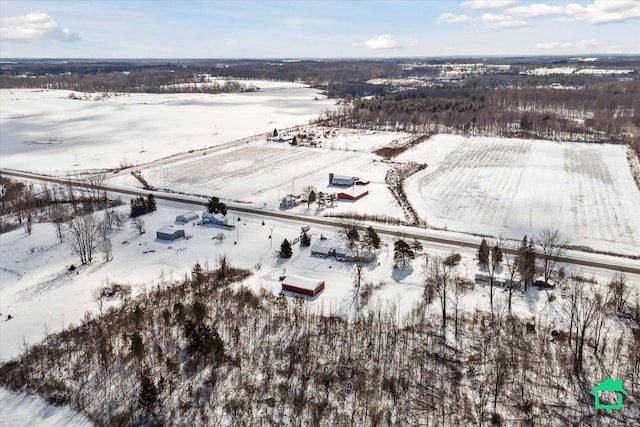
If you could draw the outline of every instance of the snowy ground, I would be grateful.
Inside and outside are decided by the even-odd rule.
[[[409,198],[419,214],[432,226],[452,230],[521,239],[523,235],[536,236],[544,227],[557,228],[569,236],[571,245],[591,247],[601,251],[640,255],[640,193],[632,178],[624,147],[619,145],[557,142],[496,138],[466,138],[462,136],[438,135],[402,154],[398,160],[416,160],[428,163],[429,167],[408,179],[405,186]]]
[[[32,236],[18,230],[0,235],[0,362],[18,355],[25,346],[82,319],[86,311],[99,312],[92,292],[109,281],[132,285],[133,293],[140,293],[161,278],[178,278],[189,272],[196,261],[213,267],[219,254],[227,254],[233,265],[253,269],[255,274],[243,283],[254,289],[280,290],[279,275],[286,274],[326,280],[326,291],[307,303],[318,311],[350,315],[354,313],[352,264],[310,256],[309,249],[295,246],[293,258],[282,261],[273,255],[284,238],[293,239],[299,235],[299,224],[270,220],[251,215],[229,216],[239,228],[232,231],[188,225],[184,229],[194,237],[170,243],[155,240],[155,230],[173,222],[176,215],[199,207],[159,202],[159,211],[144,217],[148,232],[140,237],[129,225],[113,234],[114,260],[106,264],[99,254],[91,265],[70,273],[66,268],[77,261],[66,244],[58,244],[52,224],[35,224]],[[571,235],[572,242],[608,251],[638,253],[640,237],[640,195],[632,180],[622,147],[613,146],[479,138],[439,135],[401,155],[397,160],[429,163],[429,167],[408,180],[405,188],[413,204],[430,225],[461,231],[492,234],[520,239],[523,234],[535,235],[542,226],[556,226]],[[334,104],[306,87],[279,89],[273,86],[263,92],[233,95],[125,95],[99,100],[71,100],[65,91],[0,90],[0,167],[39,171],[54,171],[119,166],[121,162],[141,163],[192,149],[199,149],[306,122]],[[383,182],[388,166],[369,151],[407,137],[403,134],[351,131],[322,137],[321,148],[291,147],[259,137],[243,146],[143,171],[153,185],[187,193],[213,195],[278,210],[278,196],[301,191],[307,184],[329,193],[328,173],[357,176],[372,183],[354,190],[372,193],[358,202],[341,202],[332,209],[404,217]],[[364,281],[378,285],[370,304],[406,311],[421,297],[425,256],[420,254],[409,269],[393,269],[393,241],[387,239],[375,262],[366,268]],[[51,409],[35,399],[0,390],[0,425],[81,425],[87,421],[62,408]],[[514,296],[514,311],[524,317],[541,316],[553,323],[563,321],[558,308],[560,298],[550,302],[550,292],[534,290]],[[462,308],[466,311],[488,310],[488,288],[476,284],[474,292],[463,298]],[[472,279],[476,270],[471,249],[458,250],[464,257],[458,272]],[[312,228],[314,243],[320,234],[337,239],[337,229]],[[431,245],[424,250],[431,256],[449,254],[451,247]],[[130,175],[114,178],[114,185],[140,186]],[[295,213],[320,214],[313,205],[309,211],[304,204],[290,210]],[[497,309],[506,307],[506,295],[497,291]],[[610,273],[594,272],[601,283],[609,280]],[[227,236],[223,241],[211,239],[221,231]],[[628,281],[638,283],[639,277],[630,276]],[[43,416],[34,422],[34,410]],[[581,274],[588,278],[592,272],[584,269]]]
[[[282,83],[280,91],[274,82],[265,82],[265,91],[237,94],[120,94],[104,98],[91,93],[86,101],[83,93],[55,90],[0,89],[0,154],[2,167],[35,171],[60,171],[96,168],[116,168],[124,164],[135,165],[192,149],[199,149],[257,134],[306,123],[327,110],[335,108],[334,101],[303,85],[288,82]],[[259,87],[262,81],[250,81]],[[71,93],[80,99],[70,99]]]

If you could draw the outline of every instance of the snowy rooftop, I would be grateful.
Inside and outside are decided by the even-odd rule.
[[[174,226],[168,225],[166,226],[164,226],[157,230],[157,232],[161,233],[172,234],[177,231],[182,230],[180,229],[172,227]]]
[[[316,279],[312,279],[296,276],[287,276],[283,282],[283,284],[296,287],[297,288],[311,291],[315,291],[315,290],[323,281]]]

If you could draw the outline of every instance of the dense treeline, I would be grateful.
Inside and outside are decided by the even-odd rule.
[[[366,128],[400,129],[425,133],[443,131],[479,135],[493,135],[562,140],[625,143],[631,145],[640,154],[640,80],[630,80],[595,87],[573,90],[545,88],[504,88],[499,90],[459,88],[434,88],[413,90],[372,98],[356,100],[334,112],[329,112],[319,121],[331,125]]]
[[[485,425],[489,423],[518,425],[638,424],[640,419],[637,397],[640,387],[640,333],[626,320],[607,314],[618,331],[596,344],[594,331],[601,330],[607,317],[581,328],[590,299],[581,292],[584,286],[577,278],[568,291],[567,314],[585,338],[583,369],[574,374],[576,333],[555,329],[544,320],[527,324],[497,308],[493,314],[478,312],[461,315],[455,341],[450,332],[444,341],[440,316],[432,314],[427,296],[403,317],[395,310],[368,306],[354,289],[354,318],[312,314],[303,300],[229,287],[230,281],[244,279],[249,272],[232,268],[223,256],[213,272],[196,265],[190,276],[177,283],[162,283],[98,317],[87,315],[81,324],[46,338],[42,343],[29,347],[23,356],[0,366],[0,384],[13,390],[39,392],[51,403],[72,405],[99,425]],[[624,399],[624,411],[596,412],[589,390],[605,377],[623,378],[629,394]]]
[[[0,76],[0,88],[34,88],[72,90],[90,93],[181,93],[185,92],[196,93],[234,93],[252,91],[256,90],[255,86],[236,81],[210,82],[203,85],[193,70],[140,70],[129,72],[100,72],[89,74],[81,74],[69,73],[21,77],[9,76]]]

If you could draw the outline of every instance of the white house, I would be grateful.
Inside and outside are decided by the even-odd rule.
[[[203,212],[202,217],[202,225],[221,225],[228,226],[228,220],[225,216],[220,213],[212,214],[208,212]]]

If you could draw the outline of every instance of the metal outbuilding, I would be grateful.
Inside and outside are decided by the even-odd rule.
[[[187,212],[177,216],[175,220],[176,222],[187,223],[191,222],[192,221],[198,221],[201,217],[196,213],[192,211],[188,211],[190,212]]]
[[[310,296],[314,297],[323,291],[325,286],[325,282],[320,280],[315,279],[311,279],[295,276],[287,276],[282,283],[282,290]]]
[[[165,226],[156,231],[157,239],[173,241],[179,238],[185,237],[185,233],[184,229],[175,228],[169,225],[170,226]]]

